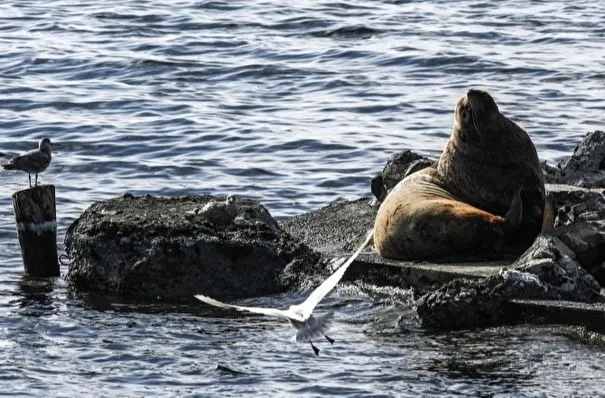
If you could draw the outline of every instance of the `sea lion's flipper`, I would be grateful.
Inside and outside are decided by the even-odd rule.
[[[519,188],[515,194],[514,194],[509,208],[505,215],[505,222],[504,226],[507,231],[514,231],[518,230],[522,220],[523,214],[523,203],[521,197],[521,193],[523,190],[523,188]]]
[[[547,231],[553,228],[556,216],[556,209],[554,203],[552,199],[548,197],[546,197],[544,210],[543,215],[542,231]]]

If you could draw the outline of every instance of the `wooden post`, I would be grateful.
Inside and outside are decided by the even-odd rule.
[[[36,276],[59,276],[60,274],[57,256],[56,231],[56,216],[55,189],[54,185],[41,185],[13,193],[12,199],[22,256],[26,273]]]

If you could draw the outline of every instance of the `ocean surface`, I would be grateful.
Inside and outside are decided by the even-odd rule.
[[[542,159],[554,163],[570,155],[585,132],[605,128],[605,1],[384,1],[158,1],[3,0],[0,5],[0,152],[8,157],[33,148],[46,135],[55,143],[51,167],[40,175],[40,183],[56,185],[60,248],[67,228],[91,203],[128,192],[138,195],[233,194],[260,200],[275,217],[293,216],[337,201],[370,195],[369,179],[381,169],[390,155],[405,148],[437,158],[451,130],[456,100],[472,86],[489,90],[504,113],[528,131]],[[0,184],[0,396],[55,397],[360,396],[592,396],[604,394],[605,348],[565,328],[524,326],[444,333],[423,331],[414,315],[410,291],[343,284],[318,309],[336,311],[333,346],[319,343],[321,355],[315,358],[310,347],[289,342],[293,329],[284,321],[213,310],[201,304],[177,307],[159,303],[139,303],[69,291],[63,278],[38,280],[24,276],[10,195],[28,186],[25,173],[1,171]],[[243,300],[246,304],[286,306],[305,296],[296,293]]]

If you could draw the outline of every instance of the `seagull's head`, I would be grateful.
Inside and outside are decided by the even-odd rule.
[[[49,138],[47,137],[43,137],[39,142],[39,149],[42,150],[50,150],[52,144]]]
[[[304,303],[300,303],[302,304],[291,305],[289,306],[288,311],[289,311],[294,314],[299,318],[298,321],[301,322],[307,319],[309,317],[305,317],[305,314]]]

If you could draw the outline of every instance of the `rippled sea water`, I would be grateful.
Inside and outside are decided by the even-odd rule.
[[[136,1],[84,2],[72,0],[27,1],[5,0],[0,5],[0,150],[6,157],[33,148],[43,135],[56,142],[52,166],[41,175],[41,183],[56,184],[60,242],[68,225],[92,202],[125,193],[166,195],[232,193],[261,200],[275,216],[289,216],[318,208],[334,201],[369,195],[369,180],[393,152],[408,148],[435,158],[439,154],[451,129],[455,101],[472,86],[491,91],[503,112],[529,131],[541,157],[553,163],[569,155],[585,132],[605,128],[605,3],[597,1],[246,1]],[[62,280],[37,280],[24,276],[14,225],[10,194],[27,186],[24,173],[0,172],[0,384],[1,394],[25,396],[427,396],[431,395],[518,396],[602,395],[605,350],[558,328],[515,327],[433,334],[420,328],[412,313],[410,292],[354,286],[341,288],[320,307],[337,311],[333,347],[322,345],[322,355],[316,358],[309,347],[290,344],[291,327],[282,321],[215,311],[198,304],[188,307],[124,302],[117,298],[73,294]],[[280,305],[302,299],[301,293],[246,300],[253,305]]]

